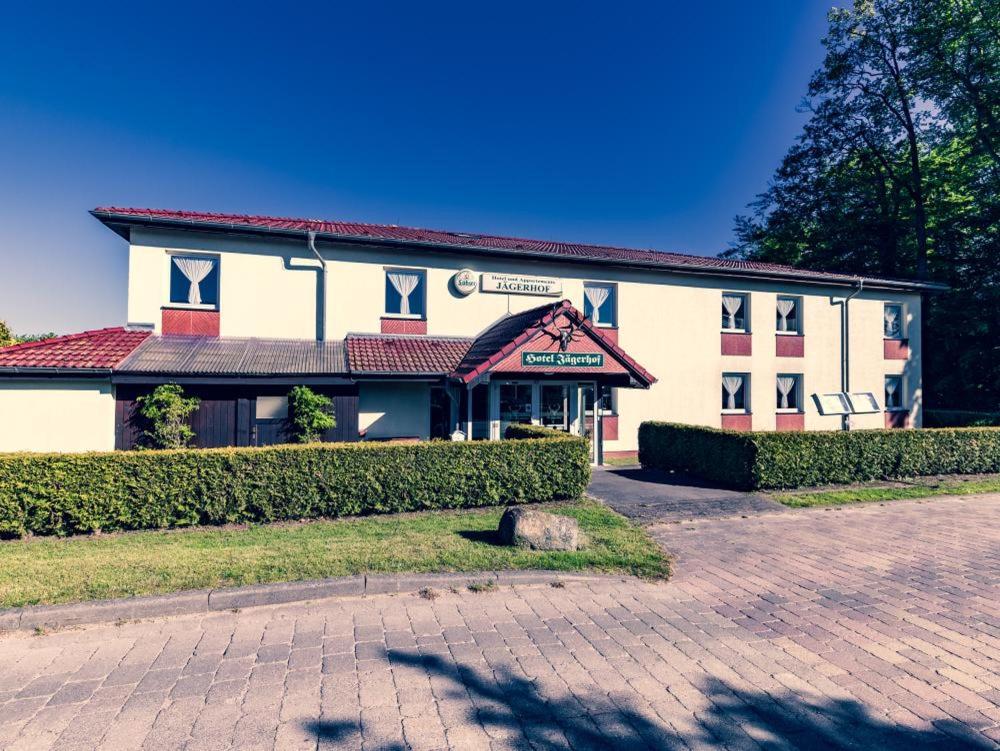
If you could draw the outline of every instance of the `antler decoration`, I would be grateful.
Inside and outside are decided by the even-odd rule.
[[[559,341],[560,351],[565,352],[568,348],[569,344],[583,336],[583,332],[581,328],[581,324],[570,320],[568,326],[563,327],[558,325],[554,327],[558,333],[554,333],[546,329],[546,333],[554,339]]]

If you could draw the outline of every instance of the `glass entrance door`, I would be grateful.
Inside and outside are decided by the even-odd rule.
[[[569,406],[569,386],[561,384],[543,384],[540,388],[540,421],[543,426],[569,432],[570,427]]]
[[[532,423],[532,384],[508,383],[499,385],[498,395],[499,405],[499,424],[500,438],[504,437],[507,426],[513,423]]]

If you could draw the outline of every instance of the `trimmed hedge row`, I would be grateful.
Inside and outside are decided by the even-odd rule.
[[[869,430],[830,432],[738,432],[668,423],[644,422],[639,429],[639,459],[644,466],[688,473],[730,487],[747,490],[784,488],[858,482],[938,474],[966,474],[1000,472],[1000,430],[992,428]]]
[[[432,509],[444,509],[575,498],[585,492],[590,476],[588,445],[583,439],[562,435],[531,440],[468,442],[428,442],[412,444],[318,444],[256,448],[196,449],[78,454],[0,454],[0,536],[61,535],[106,531],[285,520]]]
[[[969,427],[979,427],[1000,426],[1000,413],[959,410],[949,410],[925,409],[922,416],[924,428]]]

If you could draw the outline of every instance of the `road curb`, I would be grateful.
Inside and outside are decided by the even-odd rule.
[[[324,599],[419,592],[423,588],[465,587],[472,582],[492,581],[498,585],[531,585],[631,578],[623,573],[618,575],[542,570],[496,571],[453,573],[359,575],[319,580],[253,585],[241,587],[186,591],[172,594],[147,596],[60,605],[38,606],[0,610],[0,633],[46,629],[222,611]]]

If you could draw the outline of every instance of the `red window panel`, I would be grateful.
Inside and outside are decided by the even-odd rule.
[[[731,333],[723,332],[721,335],[721,355],[748,356],[752,355],[752,336],[748,333]]]
[[[752,431],[752,415],[747,413],[741,413],[739,414],[722,414],[721,426],[723,429],[741,431]]]
[[[381,333],[386,334],[404,334],[423,335],[427,334],[427,321],[423,319],[411,319],[387,317],[381,317]]]
[[[885,427],[889,429],[900,428],[905,428],[909,427],[909,412],[904,410],[896,410],[894,411],[887,411],[884,413],[885,421]]]
[[[619,434],[619,419],[617,415],[606,415],[602,417],[602,422],[603,436],[604,440],[618,440]]]
[[[220,332],[220,315],[218,311],[181,309],[175,308],[163,308],[162,313],[162,321],[161,326],[163,334],[218,337]]]
[[[804,431],[804,413],[778,413],[776,416],[776,431]]]
[[[804,357],[804,336],[798,335],[776,335],[776,356],[781,357]]]
[[[909,348],[907,339],[887,339],[884,339],[884,359],[893,360],[906,360],[909,356]]]

